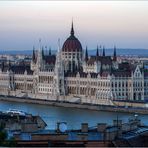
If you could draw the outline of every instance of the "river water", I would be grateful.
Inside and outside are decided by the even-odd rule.
[[[40,115],[47,124],[47,129],[55,129],[56,127],[56,123],[59,122],[67,122],[68,129],[80,129],[81,125],[81,123],[84,123],[85,122],[89,124],[89,127],[96,126],[98,122],[99,123],[105,123],[112,124],[113,119],[122,119],[123,122],[127,122],[129,118],[133,117],[134,115],[135,114],[130,114],[114,112],[96,111],[87,110],[83,109],[68,108],[60,107],[54,107],[46,105],[33,104],[23,103],[14,102],[0,101],[0,110],[2,111],[6,111],[10,109],[16,109],[21,110],[34,115]],[[139,115],[139,117],[144,124],[148,125],[148,115]]]

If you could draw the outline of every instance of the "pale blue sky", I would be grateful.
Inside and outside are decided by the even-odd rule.
[[[148,1],[82,1],[29,1],[0,1],[0,50],[19,50],[32,49],[33,44],[37,47],[39,38],[42,38],[42,41],[45,45],[50,46],[55,49],[57,48],[57,41],[59,37],[61,40],[61,45],[68,36],[70,31],[72,17],[74,20],[74,27],[76,36],[78,37],[82,44],[84,49],[87,44],[88,48],[94,49],[97,45],[105,45],[107,49],[113,47],[115,43],[117,47],[122,48],[144,48],[148,49]]]

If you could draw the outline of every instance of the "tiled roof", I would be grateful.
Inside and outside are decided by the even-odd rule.
[[[87,62],[88,65],[93,65],[94,64],[96,60],[95,57],[90,57]]]
[[[144,77],[148,77],[148,71],[144,71]]]
[[[104,71],[99,75],[102,77],[106,77],[111,74],[110,73],[109,71]]]
[[[56,60],[56,56],[54,55],[49,55],[47,56],[48,55],[44,56],[44,61],[45,59],[46,64],[50,64],[55,65]]]
[[[112,74],[116,77],[131,77],[131,71],[126,71],[122,70],[124,71],[116,70],[118,71],[113,71],[113,73]]]
[[[130,64],[126,62],[124,63],[119,64],[119,69],[124,70],[131,70],[132,68],[131,64]]]
[[[11,70],[16,74],[24,74],[25,70],[26,70],[28,75],[33,75],[33,72],[30,68],[30,66],[20,65],[14,65],[16,66],[11,66]]]
[[[93,78],[97,78],[98,77],[98,73],[90,73],[92,79]]]
[[[71,35],[64,43],[62,49],[62,51],[67,52],[82,52],[82,47],[80,41],[73,35],[74,36]]]
[[[100,64],[111,65],[112,64],[112,60],[110,56],[104,56],[106,57],[102,56],[98,56],[96,59],[96,56],[92,56],[88,59],[87,64],[90,64],[92,65],[96,62],[94,61],[99,61],[102,63]]]

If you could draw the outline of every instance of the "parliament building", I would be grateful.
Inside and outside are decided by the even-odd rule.
[[[56,54],[53,54],[50,49],[48,53],[43,50],[41,46],[37,49],[33,49],[32,58],[30,65],[20,64],[20,65],[1,63],[0,68],[0,95],[21,96],[19,97],[28,96],[38,98],[40,99],[45,98],[49,99],[54,98],[59,99],[61,98],[69,100],[73,98],[79,98],[83,100],[97,101],[103,104],[106,102],[110,103],[114,100],[123,100],[142,101],[148,98],[148,72],[144,70],[143,64],[139,63],[119,62],[116,54],[116,47],[114,47],[114,51],[111,56],[107,56],[105,52],[105,48],[99,47],[96,48],[96,54],[92,56],[88,54],[88,49],[83,49],[81,43],[75,35],[74,28],[72,23],[70,35],[63,44],[61,48],[59,44]]]

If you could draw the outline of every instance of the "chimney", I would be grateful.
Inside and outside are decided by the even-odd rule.
[[[81,132],[86,133],[88,132],[88,123],[82,123],[81,126]]]

